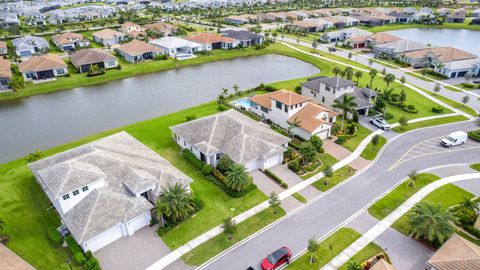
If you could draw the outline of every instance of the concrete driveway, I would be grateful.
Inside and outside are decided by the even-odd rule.
[[[131,236],[122,238],[116,241],[94,253],[94,256],[99,260],[101,268],[105,270],[142,270],[154,263],[164,256],[171,252],[169,249],[156,234],[156,230],[157,226],[151,227],[148,226],[141,229]],[[193,269],[193,267],[187,266],[182,261],[178,260],[168,267],[172,270],[175,269]]]
[[[287,165],[278,165],[270,169],[274,173],[281,178],[291,187],[303,181],[299,176],[289,169],[288,169]],[[322,193],[321,192],[321,191],[312,186],[309,186],[298,192],[300,194],[307,199],[307,202]]]

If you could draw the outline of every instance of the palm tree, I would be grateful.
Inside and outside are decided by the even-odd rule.
[[[408,178],[407,186],[412,187],[410,188],[415,188],[416,186],[416,182],[418,178],[418,174],[416,170],[412,170],[408,175],[409,180]]]
[[[325,184],[328,185],[330,184],[330,178],[333,177],[334,174],[333,167],[329,165],[327,165],[323,171],[324,177],[326,178],[325,180]]]
[[[476,202],[465,196],[464,195],[463,200],[458,206],[458,211],[464,214],[472,213],[476,213],[479,209],[477,202]]]
[[[361,270],[363,269],[360,264],[359,264],[355,261],[351,262],[350,261],[347,265],[347,270]]]
[[[356,77],[357,81],[357,86],[359,83],[359,81],[362,76],[363,76],[363,73],[360,71],[356,71],[354,75]]]
[[[401,85],[402,83],[402,88],[404,88],[406,81],[406,77],[404,76],[403,75],[400,79]]]
[[[443,209],[441,204],[435,204],[425,201],[421,201],[414,206],[412,210],[408,215],[408,223],[411,228],[411,235],[416,239],[423,239],[429,241],[430,243],[437,242],[441,244],[454,232],[453,228],[451,224],[455,219],[449,211],[445,209]]]
[[[341,71],[340,67],[336,66],[332,69],[332,73],[337,77]]]
[[[386,115],[388,103],[391,99],[391,97],[393,94],[393,89],[388,89],[388,87],[386,91],[385,89],[383,93],[382,92],[382,97],[385,101],[384,117]]]
[[[230,240],[232,239],[232,235],[237,231],[237,227],[235,222],[231,217],[227,217],[229,218],[224,219],[222,226],[223,232],[227,235],[227,239]]]
[[[373,81],[376,76],[377,76],[378,72],[376,69],[371,69],[369,73],[370,77],[370,88],[373,89]]]
[[[312,264],[313,263],[315,258],[316,258],[315,253],[319,250],[320,246],[320,245],[316,239],[314,238],[312,238],[308,240],[307,249],[311,255],[310,258],[310,264]]]
[[[470,99],[471,98],[467,95],[465,95],[462,99],[463,106],[464,108],[469,101]]]
[[[163,195],[157,200],[155,208],[157,215],[158,219],[162,219],[164,215],[165,216],[174,223],[179,222],[186,219],[194,209],[191,202],[191,196],[183,184],[178,182],[173,185],[169,184],[166,189],[163,190]]]
[[[292,139],[294,136],[294,132],[295,128],[301,127],[300,126],[301,122],[296,116],[293,120],[288,122],[288,132]]]
[[[344,121],[347,116],[348,112],[353,112],[355,107],[358,105],[355,101],[355,97],[351,96],[347,94],[344,94],[342,99],[341,100],[337,99],[335,100],[333,106],[331,107],[336,108],[342,110],[342,115],[341,130],[343,130],[344,125]]]
[[[472,72],[468,72],[464,75],[465,81],[465,82],[467,85],[472,78],[474,74]]]
[[[390,84],[395,80],[395,75],[391,73],[388,73],[390,74],[386,74],[384,77],[384,80],[387,86],[386,89],[389,89]]]
[[[235,163],[230,166],[230,170],[226,173],[226,178],[225,180],[227,187],[235,191],[241,191],[247,188],[251,184],[251,180],[248,175],[244,166],[240,164]]]
[[[435,94],[439,94],[437,93],[440,92],[441,88],[439,83],[436,83],[434,89],[433,90]]]

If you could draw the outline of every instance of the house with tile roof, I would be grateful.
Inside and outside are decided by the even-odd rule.
[[[308,140],[311,136],[316,135],[323,139],[330,137],[332,127],[336,120],[337,113],[331,109],[329,109],[314,102],[309,98],[288,90],[280,90],[273,92],[249,97],[251,104],[250,111],[264,119],[269,120],[277,126],[287,131],[290,127],[290,123],[295,122],[299,122],[299,126],[290,131],[304,139]]]
[[[118,59],[114,56],[109,53],[104,51],[100,49],[95,49],[83,49],[76,52],[70,54],[69,58],[72,64],[80,73],[87,72],[90,70],[90,67],[95,65],[99,68],[107,69],[116,68],[118,65]]]
[[[414,51],[423,50],[429,47],[425,44],[408,39],[403,39],[395,41],[379,44],[373,45],[373,52],[375,57],[384,58],[397,59],[401,55],[405,53]]]
[[[214,49],[229,49],[237,47],[239,43],[237,40],[227,37],[212,33],[205,32],[194,35],[185,37],[183,39],[201,44],[204,46],[204,50],[207,51]]]
[[[313,19],[307,19],[303,20],[295,21],[290,24],[285,26],[285,27],[290,29],[294,31],[307,32],[305,33],[312,32],[318,32],[323,31],[327,29],[332,28],[334,24],[332,22],[322,19],[317,19],[311,18]]]
[[[59,214],[62,222],[83,250],[94,252],[123,237],[131,236],[138,230],[149,225],[151,217],[151,211],[157,198],[161,197],[165,189],[172,184],[179,183],[189,190],[189,186],[192,180],[173,166],[169,162],[126,132],[120,132],[101,139],[34,162],[27,165]]]
[[[177,26],[164,22],[158,22],[154,23],[148,24],[143,25],[144,28],[151,31],[156,34],[160,34],[163,36],[171,36],[175,34],[177,32],[178,28]]]
[[[93,33],[92,34],[95,42],[104,46],[109,46],[121,43],[122,42],[127,39],[126,34],[125,34],[121,32],[107,28]]]
[[[367,38],[369,47],[373,47],[375,45],[392,42],[396,41],[401,40],[401,38],[385,32],[379,32],[372,35]]]
[[[48,50],[49,46],[48,42],[45,38],[41,37],[31,36],[26,36],[18,38],[12,40],[12,44],[18,57],[24,58],[28,58],[34,55],[45,54]]]
[[[234,162],[244,165],[247,171],[262,170],[268,169],[282,163],[284,152],[290,139],[270,129],[268,125],[256,121],[233,109],[216,114],[170,127],[173,139],[181,148],[190,150],[197,158],[210,165],[215,166],[222,155],[228,155]]]
[[[163,50],[165,50],[168,55],[177,59],[182,60],[191,58],[195,57],[194,52],[204,51],[204,46],[201,44],[184,39],[177,37],[163,37],[163,38],[151,40],[149,43]]]
[[[455,233],[452,237],[443,244],[427,262],[427,265],[431,267],[431,270],[443,270],[476,269],[480,269],[480,246],[477,245],[456,234]]]
[[[263,43],[264,38],[262,37],[264,36],[245,30],[226,30],[221,32],[221,35],[224,36],[237,40],[239,42],[239,46],[244,47],[248,47]]]
[[[120,28],[120,31],[129,36],[133,38],[138,38],[143,35],[145,34],[145,28],[135,23],[131,22],[126,22],[122,24]]]
[[[385,260],[383,258],[379,260],[369,269],[372,270],[397,270],[397,269]]]
[[[44,54],[46,55],[35,56],[28,59],[19,63],[18,66],[20,72],[24,78],[25,81],[42,80],[47,79],[51,79],[60,76],[65,76],[68,72],[67,64],[64,61],[59,55],[55,54]]]
[[[335,31],[328,32],[323,34],[320,38],[322,41],[327,43],[334,42],[341,42],[347,40],[348,38],[359,37],[365,37],[372,35],[372,33],[368,31],[355,27],[351,27],[353,28],[348,28]]]
[[[87,47],[90,45],[90,41],[82,36],[81,34],[70,32],[59,34],[52,36],[52,40],[53,42],[60,50],[65,51],[71,51],[77,49],[75,48]]]
[[[319,77],[310,79],[306,82],[300,84],[302,85],[301,95],[309,98],[326,107],[331,108],[335,102],[335,100],[342,100],[344,95],[354,96],[357,105],[355,109],[360,115],[368,115],[368,110],[373,107],[373,103],[372,99],[376,98],[376,93],[372,89],[366,88],[361,88],[356,86],[356,83],[339,77]]]
[[[125,60],[131,63],[135,63],[140,62],[146,60],[154,59],[158,55],[164,54],[165,52],[164,50],[151,44],[147,43],[143,41],[137,40],[135,39],[127,43],[123,44],[116,48],[115,47],[115,52],[122,56]]]
[[[11,69],[11,65],[10,61],[1,57],[0,58],[0,91],[10,90],[10,86],[9,85],[11,81],[12,75]]]

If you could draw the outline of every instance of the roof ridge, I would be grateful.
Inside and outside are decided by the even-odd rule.
[[[208,144],[210,145],[215,131],[218,120],[219,115],[218,114],[215,118],[215,119],[212,130],[210,134],[209,141],[208,139]]]
[[[72,167],[70,163],[65,164],[68,166],[68,172],[66,176],[64,177],[61,185],[55,195],[57,196],[61,195],[59,193],[62,189],[66,182],[66,179],[70,176],[72,169]],[[59,164],[57,165],[59,165],[63,164],[61,163]]]
[[[79,241],[80,243],[82,239],[83,241],[83,238],[87,230],[89,224],[91,220],[92,213],[98,200],[100,196],[100,192],[99,191],[95,189],[94,191],[90,192],[90,194],[89,195],[94,192],[96,192],[97,193],[95,199],[94,203],[92,205],[91,210],[88,215],[87,220],[84,227],[82,228],[84,229],[81,234],[81,238]],[[76,207],[78,205],[77,203]],[[82,200],[83,202],[83,199]]]

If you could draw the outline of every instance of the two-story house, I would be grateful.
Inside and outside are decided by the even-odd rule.
[[[354,97],[357,105],[355,109],[360,115],[368,115],[368,110],[373,107],[372,98],[376,98],[376,92],[368,88],[358,88],[355,83],[349,80],[344,79],[340,77],[316,77],[318,78],[313,78],[301,84],[302,88],[301,92],[303,96],[307,97],[325,106],[330,108],[334,105],[335,101],[343,99],[343,95],[349,95]]]
[[[330,137],[331,128],[336,119],[337,113],[332,110],[315,103],[309,98],[287,90],[280,90],[274,92],[250,97],[251,104],[250,111],[265,119],[269,120],[274,124],[285,130],[293,128],[292,133],[308,140],[311,136],[316,135],[323,139]],[[298,126],[294,127],[296,123]]]

